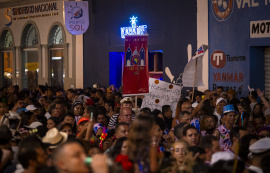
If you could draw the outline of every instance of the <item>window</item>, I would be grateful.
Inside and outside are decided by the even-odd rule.
[[[65,39],[62,27],[58,25],[56,25],[52,27],[52,28],[49,35],[48,43],[50,47],[50,60],[49,62],[50,66],[49,75],[51,80],[50,85],[53,86],[60,87],[64,87],[65,70],[64,65],[65,65],[64,56],[64,52],[65,50],[62,44],[63,44],[65,43]]]
[[[13,38],[11,32],[7,30],[4,30],[1,35],[0,45],[1,51],[1,58],[0,62],[4,62],[2,63],[0,68],[1,70],[1,81],[3,78],[4,83],[2,84],[6,87],[10,87],[8,86],[12,85],[12,70],[13,72],[12,65],[12,61],[13,59],[12,52],[9,48],[13,46]]]
[[[25,48],[23,48],[22,59],[22,77],[21,75],[22,83],[22,87],[31,90],[37,87],[38,83],[39,69],[39,59],[38,48],[35,46],[39,44],[39,40],[38,33],[36,27],[32,24],[28,24],[24,29],[22,37],[21,45]]]
[[[149,51],[148,56],[149,75],[149,77],[158,79],[163,80],[163,61],[162,56],[163,52],[162,50],[158,50],[156,51]]]
[[[60,25],[55,25],[51,30],[49,36],[49,45],[62,44],[64,43],[64,36],[62,31],[62,27],[58,26]]]

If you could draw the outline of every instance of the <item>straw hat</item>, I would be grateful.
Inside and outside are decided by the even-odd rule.
[[[48,132],[47,132],[45,137],[43,137],[42,142],[44,143],[48,143],[50,145],[49,148],[55,148],[59,146],[61,144],[66,142],[68,137],[67,133],[61,132],[60,132],[55,128],[50,129]]]

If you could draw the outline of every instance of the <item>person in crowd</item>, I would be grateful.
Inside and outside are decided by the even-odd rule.
[[[252,120],[253,124],[253,126],[256,134],[257,133],[258,133],[260,129],[264,127],[265,117],[263,116],[253,116],[253,122]]]
[[[201,129],[201,135],[204,136],[209,135],[213,135],[214,132],[216,128],[218,123],[218,119],[217,116],[213,115],[209,115],[205,117],[204,116],[203,123],[204,121],[203,125],[204,123],[204,128]]]
[[[64,101],[58,101],[60,102],[56,102],[55,105],[55,113],[57,117],[61,117],[66,114],[67,110],[67,106]]]
[[[172,153],[173,156],[176,160],[177,166],[180,167],[180,168],[185,166],[184,164],[185,156],[186,156],[188,152],[189,144],[184,140],[178,140],[174,143]]]
[[[115,136],[115,138],[111,147],[104,152],[106,153],[110,153],[112,152],[115,145],[118,139],[119,139],[123,137],[128,137],[129,133],[129,124],[128,124],[124,122],[120,122],[116,125],[115,130],[114,138]]]
[[[59,128],[59,132],[64,132],[68,134],[69,136],[73,135],[73,131],[72,128],[73,130],[72,124],[68,123],[63,123],[65,124],[60,124]]]
[[[221,115],[223,112],[223,108],[226,104],[228,102],[223,98],[221,97],[217,99],[216,102],[216,108],[214,113],[215,117],[216,115],[218,119],[218,125],[222,124],[220,123],[221,121]]]
[[[255,91],[251,91],[249,94],[248,99],[249,97],[251,111],[253,115],[253,111],[254,107],[258,102],[257,103],[258,93]]]
[[[263,138],[250,145],[249,149],[252,154],[252,161],[250,167],[249,165],[249,170],[251,170],[257,173],[261,173],[263,172],[261,162],[264,157],[270,155],[270,138]]]
[[[73,103],[74,102],[76,93],[74,89],[68,89],[67,92],[68,96],[67,94],[68,100],[69,102]]]
[[[91,170],[88,169],[90,168],[85,165],[86,154],[82,145],[79,141],[72,141],[65,143],[58,147],[53,154],[53,162],[56,167],[57,171],[60,173],[76,173],[74,172],[81,173],[87,173]]]
[[[130,97],[125,97],[120,101],[121,105],[120,110],[123,108],[128,108],[132,109],[132,98]],[[110,119],[108,127],[110,129],[116,128],[115,127],[117,123],[119,118],[119,114],[114,114],[116,115],[113,115]],[[136,119],[135,118],[135,117],[132,113],[132,120]]]
[[[221,94],[224,90],[224,88],[220,86],[218,86],[217,89],[217,96],[221,96]]]
[[[31,136],[24,138],[24,139],[21,143],[19,148],[18,159],[24,170],[23,172],[26,173],[37,173],[43,168],[47,166],[47,162],[48,156],[46,150],[46,148],[42,142],[35,136]]]
[[[0,168],[0,171],[3,170],[12,164],[11,161],[13,157],[12,155],[13,153],[11,146],[12,144],[11,139],[12,141],[12,133],[8,127],[9,126],[3,125],[1,126],[0,127],[0,150],[2,153]]]
[[[84,110],[83,103],[81,102],[74,102],[73,105],[73,115],[74,113],[76,123],[78,123],[84,112]]]
[[[111,151],[111,156],[114,160],[119,154],[123,155],[127,155],[128,149],[128,138],[126,137],[121,137],[123,138],[119,138],[115,144],[112,153]]]
[[[189,125],[185,122],[181,123],[180,123],[175,126],[173,133],[174,139],[173,137],[174,141],[178,140],[183,139],[183,130],[186,125]]]
[[[183,130],[183,138],[189,145],[190,146],[198,146],[198,145],[200,141],[200,134],[198,132],[197,128],[195,126],[191,125],[186,125]]]
[[[233,155],[235,156],[233,157],[237,157],[239,160],[242,158],[238,157],[238,153],[237,153],[239,149],[239,142],[243,136],[248,135],[248,133],[247,129],[241,126],[235,126],[237,127],[233,127],[230,131],[230,137],[231,145],[230,149],[229,149],[224,152],[227,152]]]
[[[118,106],[119,108],[121,103],[120,102],[123,98],[121,93],[120,92],[116,92],[118,93],[115,93],[114,100],[116,109]]]
[[[209,165],[210,165],[212,156],[213,154],[220,151],[219,142],[218,138],[214,136],[208,135],[207,136],[203,136],[200,142],[199,147],[203,148],[205,151],[206,155],[206,159],[205,163]]]
[[[248,134],[250,135],[246,135],[242,137],[239,141],[239,149],[238,156],[242,159],[240,160],[244,161],[247,166],[249,166],[251,163],[251,161],[248,156],[250,152],[249,150],[249,146],[256,142],[259,138],[255,135]]]
[[[9,114],[7,114],[8,112],[8,105],[6,103],[2,102],[0,102],[0,126],[4,125],[9,126]]]
[[[162,113],[164,117],[165,125],[165,129],[164,133],[168,134],[170,130],[172,127],[172,119],[173,121],[172,114],[172,110],[170,106],[169,105],[166,105],[162,106]]]
[[[256,116],[263,116],[263,111],[262,113],[263,105],[260,103],[256,103],[253,108],[253,114],[251,115]]]
[[[239,104],[239,100],[236,98],[236,94],[238,94],[234,91],[236,90],[230,89],[227,91],[228,95],[228,100],[227,98],[228,104],[232,104],[234,107],[237,112],[238,110],[237,104],[238,105]]]
[[[114,109],[115,105],[114,101],[109,100],[108,99],[105,103],[106,112],[109,117],[111,117],[116,114],[116,111]]]
[[[132,112],[130,108],[125,107],[121,109],[120,112],[118,119],[118,122],[124,122],[128,124],[129,124],[130,127],[132,120]]]
[[[80,119],[79,120],[77,124],[77,136],[85,127],[87,122],[91,120],[90,119],[85,117],[84,117]]]
[[[47,126],[48,130],[52,129],[53,128],[57,128],[60,122],[59,118],[57,117],[50,117],[47,121]]]
[[[136,166],[134,166],[134,171],[137,172],[155,172],[158,170],[157,155],[157,149],[155,146],[151,145],[151,137],[153,134],[152,130],[154,122],[153,118],[149,116],[145,116],[139,115],[134,121],[130,130],[128,138],[129,142],[128,151],[128,157],[130,161],[131,159]]]
[[[217,127],[218,128],[214,131],[213,136],[214,136],[218,137],[220,146],[223,151],[225,151],[229,149],[231,145],[230,136],[229,134],[231,129],[233,128],[234,120],[235,114],[236,116],[236,112],[234,109],[233,105],[227,105],[223,107],[223,114],[221,114],[221,117],[224,124],[221,125]]]
[[[100,97],[98,103],[99,106],[105,106],[105,101],[106,103],[107,99],[106,97]]]

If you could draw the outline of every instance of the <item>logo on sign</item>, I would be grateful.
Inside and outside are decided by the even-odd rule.
[[[220,50],[217,50],[212,53],[210,61],[211,61],[211,65],[215,68],[223,68],[225,66],[226,62],[226,56],[224,52]]]
[[[89,24],[88,6],[88,2],[86,1],[64,1],[65,11],[65,25],[67,29],[71,34],[76,35],[80,35],[84,33],[85,33],[88,28]]]
[[[232,14],[234,5],[233,0],[212,0],[212,12],[214,16],[216,19],[217,20],[221,22],[227,20],[231,15]]]
[[[145,66],[145,51],[143,45],[142,45],[140,50],[140,54],[139,51],[138,53],[137,46],[133,52],[132,52],[130,47],[129,46],[126,52],[126,66]]]
[[[11,9],[6,9],[5,12],[5,18],[10,22],[4,25],[9,26],[12,24],[12,17],[7,13],[11,12]]]

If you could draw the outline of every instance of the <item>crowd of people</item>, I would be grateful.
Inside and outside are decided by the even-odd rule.
[[[218,87],[217,91],[189,92],[186,96],[180,95],[175,112],[172,111],[171,105],[163,105],[161,110],[152,110],[146,107],[141,107],[143,96],[133,97],[123,97],[121,88],[117,89],[113,86],[82,89],[65,89],[39,85],[35,90],[19,90],[18,85],[0,89],[0,173],[36,173],[40,172],[77,173],[87,173],[132,172],[137,173],[164,172],[177,173],[182,172],[191,173],[226,172],[241,173],[245,172],[264,173],[270,172],[270,130],[270,104],[268,99],[264,96],[264,92],[259,89],[250,92],[247,97],[237,98],[237,93],[231,89],[225,92],[223,87]]]

